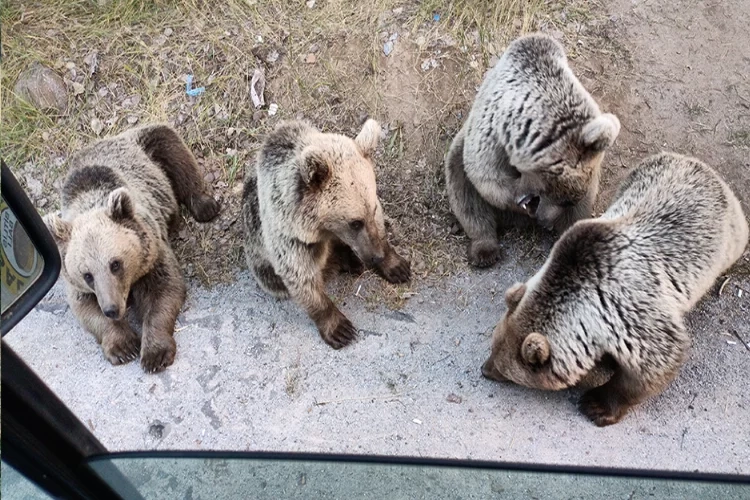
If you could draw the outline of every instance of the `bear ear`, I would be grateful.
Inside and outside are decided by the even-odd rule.
[[[368,119],[364,124],[362,129],[355,139],[355,142],[362,153],[365,157],[370,158],[373,156],[380,140],[381,130],[378,122],[372,119]]]
[[[114,221],[120,221],[134,218],[134,203],[127,189],[125,188],[118,188],[110,193],[108,200],[107,213]]]
[[[523,283],[517,282],[505,292],[505,299],[508,311],[507,310],[508,314],[512,313],[516,308],[525,294],[526,292],[526,285]]]
[[[312,188],[319,188],[324,185],[331,175],[331,171],[326,159],[318,149],[312,146],[308,146],[302,152],[301,157],[300,174],[305,184]]]
[[[584,147],[588,150],[594,152],[600,152],[611,146],[615,142],[620,130],[620,123],[618,118],[614,114],[605,113],[592,120],[585,125],[581,133],[581,140]]]
[[[56,214],[51,213],[44,216],[43,220],[50,233],[58,246],[66,245],[70,239],[72,231],[72,227],[69,222],[65,221]]]
[[[540,366],[544,364],[549,360],[550,354],[550,348],[549,343],[546,337],[539,333],[530,333],[525,339],[521,348],[521,356],[527,363],[533,366]]]

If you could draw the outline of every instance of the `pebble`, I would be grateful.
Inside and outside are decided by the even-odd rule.
[[[450,403],[459,404],[462,402],[462,398],[454,393],[450,393],[446,398],[446,401]]]
[[[33,105],[37,108],[43,110],[48,109],[52,109],[60,113],[64,113],[68,105],[68,92],[64,81],[56,72],[49,68],[38,63],[33,63],[29,68],[20,75],[14,87],[14,91],[17,96]]]
[[[313,53],[309,53],[306,57],[305,62],[308,64],[315,64],[317,60],[317,56]]]

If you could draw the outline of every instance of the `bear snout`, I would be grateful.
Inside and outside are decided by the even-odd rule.
[[[110,305],[103,308],[102,309],[103,314],[107,317],[111,319],[119,319],[120,317],[120,308],[115,305]]]

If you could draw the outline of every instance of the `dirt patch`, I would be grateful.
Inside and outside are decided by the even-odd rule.
[[[456,2],[379,0],[373,3],[338,0],[306,2],[224,0],[219,2],[122,0],[76,3],[54,0],[2,6],[3,40],[2,153],[26,187],[39,187],[30,194],[41,212],[59,209],[59,191],[70,153],[97,139],[146,122],[165,121],[174,125],[194,151],[205,177],[224,206],[223,214],[211,224],[198,225],[186,215],[173,240],[187,275],[210,285],[231,280],[243,264],[238,217],[242,181],[265,134],[281,119],[307,118],[324,131],[354,135],[368,115],[381,121],[385,137],[376,161],[379,186],[391,233],[400,251],[412,259],[417,278],[444,276],[464,264],[464,241],[453,221],[443,190],[442,157],[473,98],[484,71],[509,40],[536,27],[545,17],[541,2],[464,0]],[[19,74],[36,61],[61,74],[70,92],[67,112],[58,116],[46,114],[19,100],[11,91]],[[248,89],[255,68],[263,69],[267,80],[265,109],[255,110]],[[193,75],[193,87],[205,87],[203,95],[192,97],[186,94],[186,75]],[[276,103],[279,112],[270,117],[267,105]]]

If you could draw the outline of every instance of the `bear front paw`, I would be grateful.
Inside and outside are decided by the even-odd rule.
[[[594,423],[600,427],[611,425],[620,421],[627,412],[629,406],[621,403],[617,399],[609,390],[603,387],[599,387],[585,392],[579,402],[579,410]]]
[[[221,208],[219,202],[212,197],[207,195],[203,195],[198,198],[193,200],[191,209],[191,213],[197,222],[208,222],[215,218],[219,213]]]
[[[411,278],[410,263],[405,259],[394,253],[390,259],[386,259],[385,263],[377,268],[378,273],[388,282],[396,284],[408,282]]]
[[[172,364],[174,360],[176,352],[176,343],[172,337],[171,336],[143,348],[141,355],[141,365],[144,371],[148,373],[154,373],[162,371]]]
[[[477,241],[472,241],[469,247],[469,262],[472,266],[480,268],[486,268],[492,266],[500,260],[501,254],[501,248],[498,242],[493,240],[475,240]]]
[[[327,322],[330,326],[324,330],[322,328],[320,331],[321,336],[326,343],[333,348],[338,350],[348,345],[356,339],[357,331],[351,322],[342,313],[337,312],[336,318]]]
[[[114,365],[124,364],[132,361],[137,357],[140,349],[140,339],[134,334],[126,334],[122,334],[110,335],[104,338],[102,342],[102,348],[105,356],[110,363]]]

